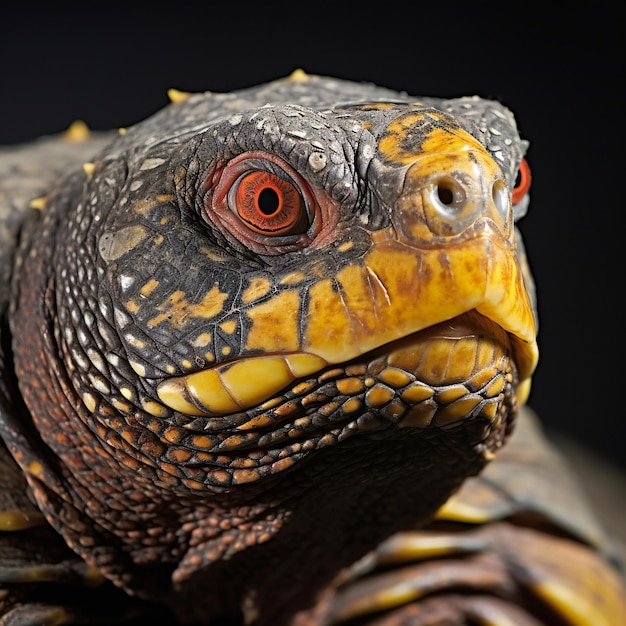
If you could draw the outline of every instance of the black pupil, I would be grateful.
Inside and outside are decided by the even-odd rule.
[[[279,207],[280,203],[279,197],[277,193],[274,189],[267,187],[260,192],[258,196],[258,208],[263,214],[268,216],[274,214]]]

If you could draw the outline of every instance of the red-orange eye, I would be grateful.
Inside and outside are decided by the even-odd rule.
[[[307,214],[303,199],[298,190],[292,183],[268,171],[252,171],[244,175],[238,182],[234,196],[235,208],[240,218],[249,228],[255,232],[267,235],[276,236],[305,232],[308,224]]]
[[[520,164],[517,181],[512,191],[512,204],[518,204],[528,192],[530,188],[532,180],[531,170],[527,161],[524,157]]]

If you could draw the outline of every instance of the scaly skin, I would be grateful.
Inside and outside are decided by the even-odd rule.
[[[398,530],[426,523],[466,478],[479,472],[508,438],[537,360],[531,278],[515,228],[511,192],[525,148],[509,112],[497,103],[470,98],[447,101],[412,97],[371,86],[295,74],[289,79],[231,94],[200,94],[186,97],[119,136],[82,167],[71,167],[37,204],[41,213],[24,224],[12,274],[10,337],[3,331],[3,344],[14,363],[4,394],[3,436],[47,522],[94,571],[131,595],[168,606],[182,623],[287,624],[296,610],[306,609],[335,575]]]

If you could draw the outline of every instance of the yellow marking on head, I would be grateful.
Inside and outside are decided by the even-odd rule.
[[[409,165],[419,158],[429,154],[451,153],[461,151],[474,150],[484,154],[489,154],[479,141],[461,128],[450,125],[444,128],[431,125],[433,120],[443,119],[442,115],[431,112],[417,111],[412,113],[401,115],[388,125],[379,142],[379,151],[387,159],[400,164]],[[424,140],[420,145],[415,141],[406,141],[414,135],[419,135],[421,130],[424,134]],[[433,169],[437,167],[435,162]]]
[[[134,314],[138,312],[140,307],[139,306],[135,301],[131,300],[130,300],[126,302],[126,307],[129,312],[134,313]]]
[[[300,68],[296,68],[296,69],[292,71],[290,75],[288,76],[288,80],[295,82],[308,82],[310,78],[308,74],[304,70]]]
[[[194,304],[188,302],[183,291],[179,290],[175,291],[169,298],[155,308],[162,313],[148,321],[148,327],[154,327],[166,320],[176,329],[180,329],[184,328],[190,318],[197,318],[210,319],[222,312],[224,302],[229,294],[220,291],[217,282],[204,297],[200,303]]]
[[[296,271],[286,275],[280,281],[280,285],[290,285],[290,286],[298,284],[306,278],[306,274],[300,271]]]
[[[146,216],[156,207],[175,200],[175,196],[170,194],[161,194],[153,198],[141,198],[136,201],[133,206],[133,211],[140,215]]]
[[[104,261],[115,261],[123,255],[137,246],[148,236],[149,232],[143,225],[135,225],[133,226],[123,227],[118,230],[105,233],[100,239],[98,243],[98,250]]]
[[[179,104],[185,102],[191,95],[191,93],[182,91],[174,88],[169,88],[167,91],[167,96],[172,104]]]
[[[229,258],[227,254],[221,251],[217,250],[213,250],[205,247],[201,247],[200,250],[208,258],[214,261],[219,262],[226,262]]]
[[[232,334],[237,329],[238,325],[236,321],[237,320],[229,320],[220,324],[219,326],[222,331],[227,334]]]
[[[249,285],[244,291],[242,295],[242,303],[247,304],[264,296],[270,291],[272,284],[267,278],[258,277],[251,280]]]
[[[81,143],[87,141],[90,136],[90,131],[86,123],[81,120],[76,120],[70,124],[70,125],[63,135],[64,140],[74,143]]]
[[[191,345],[195,347],[204,347],[210,344],[212,339],[212,333],[201,333],[196,339],[191,342]]]
[[[307,314],[304,346],[311,346],[317,349],[324,349],[338,353],[354,350],[354,338],[351,323],[351,317],[341,294],[334,288],[333,283],[329,278],[315,283],[309,291],[309,309]],[[334,362],[346,359],[337,358]]]
[[[142,286],[140,290],[140,294],[145,297],[148,297],[159,284],[160,283],[156,280],[152,278]]]
[[[33,209],[39,210],[43,210],[44,209],[47,202],[47,196],[43,196],[31,200],[29,204],[29,207]]]
[[[394,103],[384,102],[374,102],[370,103],[363,104],[358,107],[362,110],[386,110],[394,108],[398,105]]]
[[[354,246],[353,241],[348,241],[338,246],[338,251],[341,252],[345,252],[349,250]]]
[[[82,168],[86,175],[90,176],[92,175],[95,169],[95,163],[91,162],[86,162],[82,164]]]
[[[260,350],[264,352],[285,351],[296,351],[300,350],[299,323],[299,315],[300,301],[299,294],[293,290],[289,290],[275,296],[263,303],[257,305],[247,312],[252,324],[244,347],[248,350]]]

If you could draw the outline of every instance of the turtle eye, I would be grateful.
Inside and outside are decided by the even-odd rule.
[[[513,205],[518,204],[526,195],[529,191],[532,179],[531,171],[527,161],[524,157],[520,164],[516,182],[512,192],[512,201]]]
[[[231,196],[235,211],[248,228],[254,232],[270,236],[281,236],[302,233],[308,228],[308,217],[304,201],[298,189],[290,182],[271,172],[265,171],[250,171],[239,178],[235,184]]]

